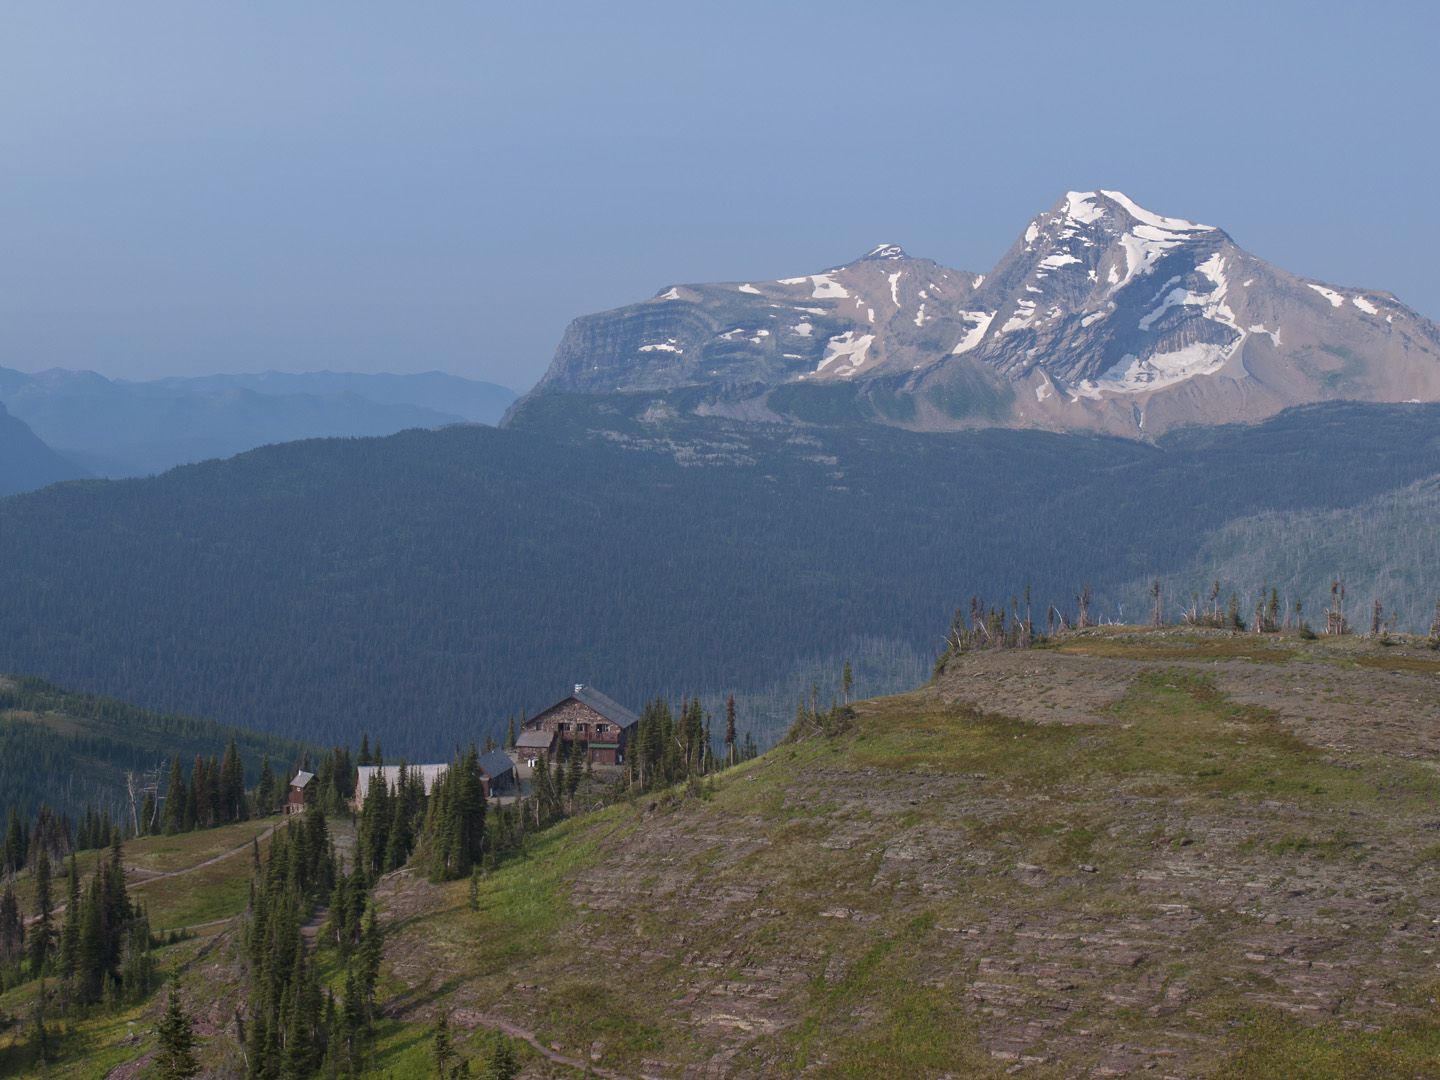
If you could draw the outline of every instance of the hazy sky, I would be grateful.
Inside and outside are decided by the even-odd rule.
[[[542,373],[570,317],[643,299],[676,282],[785,277],[843,262],[884,241],[957,268],[987,271],[1033,217],[1070,188],[1117,187],[1156,211],[1221,226],[1250,252],[1304,276],[1392,291],[1427,317],[1440,318],[1437,6],[1429,3],[688,3],[264,3],[0,1],[0,366],[85,368],[128,378],[250,370],[447,371],[525,389]]]

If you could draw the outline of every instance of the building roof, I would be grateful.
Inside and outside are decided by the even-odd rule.
[[[637,723],[639,719],[637,715],[591,687],[576,683],[573,697],[590,707],[621,728],[626,729]]]
[[[515,744],[516,748],[529,748],[548,749],[554,740],[554,732],[542,731],[524,731],[519,733]]]
[[[480,770],[488,777],[494,778],[514,769],[514,764],[507,754],[499,750],[495,750],[480,755],[478,762]]]
[[[392,790],[397,783],[402,765],[388,765],[386,766],[359,766],[356,787],[356,798],[362,803],[368,796],[370,785],[376,775],[381,775]],[[404,765],[408,776],[420,775],[425,794],[430,794],[436,781],[448,771],[448,764]]]
[[[304,771],[298,771],[291,783],[290,787],[303,789],[314,779],[315,774]]]

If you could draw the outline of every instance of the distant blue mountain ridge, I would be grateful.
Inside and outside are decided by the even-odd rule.
[[[37,489],[58,481],[81,478],[87,475],[78,465],[53,451],[21,420],[9,414],[4,405],[0,403],[0,497]]]
[[[93,372],[56,369],[32,374],[0,368],[0,398],[13,418],[27,425],[34,438],[71,464],[69,477],[43,468],[33,471],[36,483],[25,482],[18,465],[6,471],[7,494],[82,475],[116,478],[156,474],[180,464],[230,456],[262,445],[319,437],[381,436],[412,428],[432,429],[458,423],[495,424],[517,395],[506,387],[437,372],[408,375],[331,372],[218,375],[139,382],[110,379]]]

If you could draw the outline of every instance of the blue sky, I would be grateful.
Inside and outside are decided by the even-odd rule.
[[[31,371],[58,365],[129,378],[251,370],[446,371],[526,389],[543,371],[570,317],[642,299],[676,282],[784,277],[843,262],[884,240],[957,268],[987,271],[1033,217],[1070,188],[1117,187],[1154,211],[1222,226],[1246,249],[1291,271],[1340,284],[1388,289],[1430,318],[1440,318],[1440,225],[1435,210],[1440,89],[1431,54],[1440,23],[1434,4],[889,3],[569,4],[95,2],[0,3],[0,365]]]

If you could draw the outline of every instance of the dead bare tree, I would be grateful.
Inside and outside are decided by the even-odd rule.
[[[1157,572],[1152,580],[1151,593],[1154,603],[1151,621],[1151,627],[1163,627],[1163,600],[1161,587]]]
[[[1326,634],[1337,636],[1346,634],[1350,631],[1344,615],[1345,586],[1343,578],[1337,581],[1332,581],[1331,591],[1332,595],[1332,603],[1330,608],[1326,613]]]
[[[1079,610],[1077,625],[1080,629],[1091,628],[1094,624],[1089,615],[1089,609],[1091,598],[1088,582],[1082,588],[1080,595],[1076,598]]]

